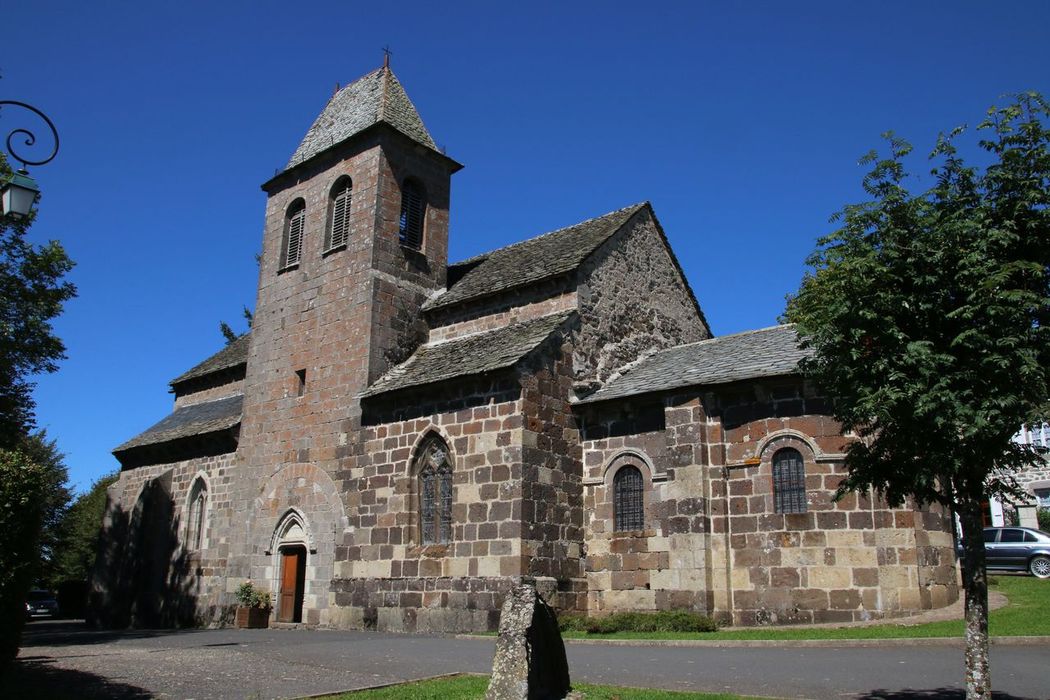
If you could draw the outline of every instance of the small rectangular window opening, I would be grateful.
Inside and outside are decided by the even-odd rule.
[[[304,396],[306,388],[306,369],[300,369],[295,372],[297,380],[297,396],[301,397]]]

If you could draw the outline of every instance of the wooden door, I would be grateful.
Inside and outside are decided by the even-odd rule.
[[[303,586],[305,575],[305,549],[301,547],[295,547],[281,550],[281,582],[279,598],[278,617],[278,622],[301,622],[302,616]]]

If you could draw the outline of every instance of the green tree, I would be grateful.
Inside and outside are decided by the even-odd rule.
[[[65,358],[65,344],[54,334],[51,321],[61,313],[64,303],[76,295],[75,287],[63,278],[74,266],[57,240],[38,246],[27,241],[27,233],[36,215],[31,215],[22,219],[0,217],[0,447],[12,449],[28,436],[35,424],[31,377],[36,374],[57,371],[57,361]],[[0,182],[5,180],[13,174],[5,157],[0,152]]]
[[[227,345],[231,344],[238,339],[242,335],[233,330],[231,326],[224,321],[220,321],[220,331],[226,341]],[[253,312],[245,305],[242,314],[249,331],[251,329],[253,321]]]
[[[52,587],[66,580],[87,581],[93,568],[96,552],[96,547],[107,501],[107,488],[116,481],[119,475],[114,473],[102,477],[95,482],[89,491],[78,496],[63,516],[59,529],[60,534],[55,551],[52,579]]]
[[[63,279],[73,266],[60,244],[54,241],[38,246],[26,240],[34,215],[21,219],[0,216],[0,667],[12,660],[17,651],[24,614],[25,594],[39,572],[41,561],[50,562],[57,521],[69,497],[64,486],[66,474],[61,455],[44,434],[32,435],[35,426],[32,376],[55,370],[66,349],[54,332],[51,321],[62,312],[63,304],[76,295],[74,286]],[[0,152],[0,181],[6,180],[12,173],[5,156]]]
[[[1028,92],[1006,107],[992,108],[977,128],[984,167],[969,167],[954,145],[967,131],[962,127],[940,137],[930,157],[933,177],[927,190],[912,194],[904,162],[912,147],[888,133],[889,155],[882,159],[872,151],[864,161],[874,167],[862,182],[871,201],[847,206],[834,218],[842,227],[821,240],[797,295],[789,299],[785,319],[796,323],[802,340],[814,353],[802,369],[835,398],[834,416],[861,438],[850,445],[840,494],[872,490],[896,506],[907,500],[941,504],[957,513],[963,530],[967,698],[991,698],[988,658],[987,597],[982,530],[982,505],[992,494],[1017,494],[1013,471],[1039,460],[1034,451],[1009,440],[1022,424],[1043,420],[1048,414],[1050,365],[1050,133],[1042,123],[1050,112],[1042,96]]]
[[[0,671],[17,655],[21,632],[25,619],[25,597],[37,574],[40,541],[53,475],[24,451],[0,449]]]
[[[50,587],[55,577],[57,552],[61,549],[63,537],[63,525],[71,496],[67,487],[68,472],[64,462],[64,456],[58,449],[56,441],[49,439],[45,431],[39,431],[26,438],[19,449],[41,470],[42,485],[40,509],[41,530],[35,555],[35,581],[41,585]]]
[[[224,321],[220,321],[220,332],[226,341],[227,345],[231,344],[243,335],[234,331],[231,326]],[[242,316],[246,323],[247,329],[250,330],[254,320],[254,314],[247,306],[243,306]],[[262,257],[261,253],[256,253],[255,260],[257,266],[261,265],[261,261]]]

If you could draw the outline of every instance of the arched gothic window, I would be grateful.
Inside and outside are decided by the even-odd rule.
[[[624,466],[615,473],[613,482],[615,531],[631,531],[644,529],[644,485],[641,471],[635,466]]]
[[[199,478],[194,482],[190,492],[186,544],[188,550],[198,550],[202,548],[204,537],[207,500],[207,486],[203,479]]]
[[[286,215],[284,234],[280,266],[283,269],[296,265],[300,262],[305,224],[305,202],[299,199],[291,205]]]
[[[337,180],[331,191],[328,216],[328,224],[325,237],[324,250],[328,251],[347,244],[350,230],[350,210],[352,190],[352,180],[348,177],[343,177]]]
[[[773,487],[775,502],[775,512],[780,513],[805,513],[807,509],[804,462],[801,454],[798,450],[791,448],[785,448],[776,452],[772,457]]]
[[[431,438],[420,452],[418,477],[419,485],[420,541],[425,545],[451,542],[452,528],[452,503],[453,499],[452,480],[452,466],[447,447],[439,438]]]
[[[425,193],[421,184],[414,179],[408,178],[402,183],[402,197],[399,221],[399,238],[401,245],[418,251],[422,246],[426,201]]]

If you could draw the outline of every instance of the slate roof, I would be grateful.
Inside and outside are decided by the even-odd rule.
[[[437,147],[400,82],[388,67],[383,67],[366,75],[336,92],[329,101],[308,131],[285,168],[290,169],[329,148],[380,122],[388,124],[415,141],[436,151]]]
[[[446,292],[424,303],[424,310],[436,309],[520,287],[573,271],[597,248],[609,238],[637,212],[649,204],[640,203],[474,257],[449,266],[449,279],[459,278]]]
[[[239,365],[246,364],[248,355],[250,332],[246,332],[230,344],[181,375],[170,381],[170,385],[174,386],[178,384]]]
[[[379,379],[361,395],[366,397],[511,367],[537,347],[573,315],[575,311],[567,311],[456,339],[423,345],[407,360]]]
[[[140,434],[114,449],[114,455],[135,448],[169,442],[177,439],[221,431],[237,425],[240,421],[244,396],[237,395],[229,397],[179,408],[159,422]]]
[[[799,361],[810,353],[799,348],[797,334],[793,325],[781,325],[763,329],[749,331],[674,347],[661,351],[644,360],[579,403],[583,404],[690,386],[720,384],[743,380],[786,375],[797,373]]]

